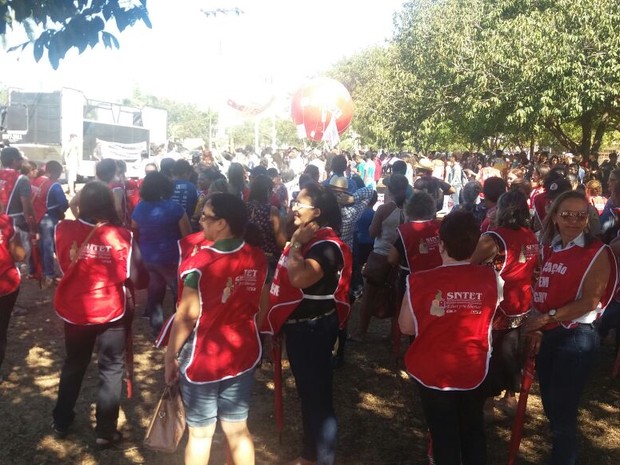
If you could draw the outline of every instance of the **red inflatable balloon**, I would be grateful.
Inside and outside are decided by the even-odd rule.
[[[291,110],[293,120],[298,129],[298,135],[307,137],[312,140],[317,141],[332,139],[336,130],[338,135],[346,130],[351,123],[353,112],[353,103],[350,95],[346,88],[339,82],[330,78],[317,78],[307,83],[297,90],[293,96]]]

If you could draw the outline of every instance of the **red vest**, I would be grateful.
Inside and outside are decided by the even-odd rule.
[[[48,208],[48,198],[49,192],[52,186],[58,183],[45,176],[41,176],[31,181],[31,195],[35,219],[38,224],[47,212]]]
[[[611,270],[606,289],[597,308],[570,322],[563,322],[562,326],[569,328],[573,327],[580,323],[590,324],[600,317],[611,299],[616,288],[617,276],[616,260],[610,248],[600,241],[596,240],[584,247],[574,246],[555,252],[549,247],[545,247],[541,271],[534,290],[533,305],[538,312],[545,313],[552,309],[557,309],[577,299],[581,294],[585,276],[600,253],[607,253],[610,258]],[[553,323],[544,329],[550,329],[558,325]]]
[[[184,277],[188,271],[194,269],[205,261],[205,253],[210,250],[210,246],[214,245],[212,241],[205,239],[203,230],[189,235],[182,238],[178,241],[179,253],[178,282],[178,301],[180,301],[184,285]]]
[[[269,310],[260,331],[270,334],[278,334],[289,317],[304,298],[303,290],[292,286],[288,277],[288,270],[286,265],[290,249],[290,244],[284,250],[278,262],[270,292]],[[352,271],[352,259],[350,249],[340,239],[332,229],[326,227],[318,230],[310,241],[302,247],[301,253],[304,257],[313,245],[326,241],[332,242],[337,245],[341,252],[344,266],[341,270],[336,290],[333,295],[324,298],[334,300],[341,328],[345,325],[350,313],[349,290]]]
[[[9,243],[15,233],[12,220],[7,214],[0,213],[0,297],[13,293],[19,288],[21,279],[19,271],[9,251]]]
[[[503,266],[499,273],[504,281],[503,298],[499,305],[499,309],[507,316],[517,316],[525,314],[530,310],[532,295],[532,277],[538,263],[539,247],[535,234],[529,228],[522,228],[515,230],[501,227],[485,233],[493,237],[503,246],[499,247],[505,251],[505,258]]]
[[[179,253],[179,265],[177,275],[178,281],[177,306],[182,296],[184,287],[184,275],[190,270],[194,269],[205,260],[204,254],[214,242],[208,241],[204,238],[204,232],[200,231],[195,233],[190,234],[182,238],[178,241]],[[164,324],[155,342],[155,347],[160,348],[168,345],[171,328],[174,321],[175,313],[173,313]]]
[[[408,373],[425,386],[440,390],[472,390],[479,386],[487,375],[491,351],[491,324],[498,302],[497,275],[489,266],[464,264],[444,266],[431,270],[415,273],[409,276],[407,293],[415,322],[417,336],[405,355],[404,361]]]
[[[56,249],[59,263],[63,276],[55,292],[54,303],[57,314],[65,321],[78,325],[102,324],[120,319],[125,313],[126,281],[129,276],[131,254],[132,234],[124,228],[105,224],[97,228],[81,251],[79,258],[75,264],[71,264],[71,256],[77,252],[94,226],[79,220],[60,221],[56,228]]]
[[[15,191],[15,189],[18,179],[22,177],[22,176],[17,170],[6,168],[0,170],[0,204],[4,213],[8,213],[8,208],[10,204]]]
[[[539,194],[543,192],[544,192],[544,187],[540,186],[533,189],[528,199],[528,206],[533,209],[534,203],[534,198]]]
[[[547,195],[546,191],[544,191],[534,197],[532,201],[535,216],[537,216],[542,225],[547,213],[547,206],[548,202]]]
[[[261,346],[256,321],[261,293],[266,279],[267,265],[264,253],[259,249],[244,242],[238,249],[228,252],[224,252],[208,246],[200,255],[201,259],[194,262],[194,268],[183,272],[185,274],[195,271],[200,274],[199,285],[200,301],[202,305],[200,316],[196,325],[191,357],[186,370],[186,375],[189,381],[195,383],[205,383],[214,382],[240,375],[256,366],[261,356]]]
[[[140,201],[139,186],[138,182],[133,179],[127,179],[125,182],[125,191],[127,200],[128,214],[131,218],[131,214],[139,202]]]
[[[440,220],[430,220],[428,221],[413,221],[401,224],[398,228],[398,231],[406,251],[406,255],[408,266],[408,271],[413,272],[428,270],[442,265],[442,259],[439,250],[439,229],[441,222]]]

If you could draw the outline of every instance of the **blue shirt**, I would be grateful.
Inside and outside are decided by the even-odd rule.
[[[51,187],[48,193],[47,204],[47,214],[54,219],[58,221],[62,215],[69,207],[68,201],[65,194],[62,189],[61,185],[55,182]]]
[[[183,207],[189,218],[193,216],[198,197],[198,193],[194,184],[187,180],[178,179],[174,181],[174,192],[171,198],[171,200],[177,203]]]
[[[366,207],[363,212],[356,224],[355,235],[356,240],[358,244],[373,244],[374,240],[369,233],[369,228],[372,222],[375,212],[372,208]]]
[[[158,201],[140,201],[132,213],[132,220],[138,224],[138,242],[144,261],[148,263],[163,264],[177,264],[179,259],[179,254],[177,242],[181,237],[180,230],[178,224],[185,211],[179,204],[171,200],[162,200]]]

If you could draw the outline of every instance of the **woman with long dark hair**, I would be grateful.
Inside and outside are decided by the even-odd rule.
[[[502,390],[506,390],[506,395],[498,405],[509,413],[514,413],[516,406],[515,392],[520,390],[521,369],[520,328],[524,322],[531,307],[533,277],[538,264],[538,240],[529,226],[530,219],[527,198],[521,191],[511,190],[500,196],[497,205],[494,227],[483,233],[471,258],[471,264],[491,264],[504,280],[503,295],[493,322],[493,357],[491,361],[491,376],[494,382],[492,395],[498,395]],[[491,401],[487,406],[489,416],[494,408]]]
[[[242,200],[234,195],[224,193],[212,195],[206,202],[200,219],[205,241],[198,250],[191,243],[181,241],[181,256],[186,257],[180,266],[181,297],[173,320],[169,342],[165,357],[165,378],[167,385],[179,381],[189,429],[189,438],[185,453],[185,465],[203,465],[208,463],[213,435],[218,419],[226,437],[230,456],[235,464],[254,464],[254,445],[247,423],[254,370],[261,358],[261,346],[256,322],[261,292],[266,276],[266,262],[264,252],[247,242],[257,235],[247,230],[248,218],[246,208]]]
[[[365,277],[360,314],[360,320],[358,332],[350,337],[351,339],[360,342],[364,341],[374,309],[385,306],[386,302],[385,288],[394,286],[396,279],[396,268],[388,262],[388,255],[398,235],[398,226],[405,222],[404,206],[406,199],[408,182],[405,176],[395,173],[389,180],[388,189],[390,193],[391,201],[382,205],[377,209],[369,229],[369,234],[374,240],[373,250],[369,255],[362,273]],[[390,311],[396,309],[387,309],[388,316]],[[392,306],[393,302],[386,305]],[[392,315],[397,312],[391,311]]]
[[[80,194],[78,220],[61,220],[56,229],[56,248],[59,264],[63,275],[54,295],[54,306],[58,315],[64,322],[66,357],[61,371],[57,402],[53,412],[53,428],[57,437],[65,438],[74,419],[74,407],[78,397],[82,381],[97,341],[98,352],[99,386],[96,405],[96,449],[110,448],[123,438],[117,427],[124,366],[125,345],[127,328],[126,319],[131,317],[127,300],[129,280],[136,284],[138,280],[139,251],[132,238],[131,232],[123,227],[116,210],[112,191],[103,183],[96,181],[85,185]]]
[[[332,395],[332,350],[338,334],[339,327],[343,327],[349,315],[350,308],[348,297],[352,266],[351,251],[337,236],[342,222],[341,213],[335,195],[326,187],[311,182],[301,190],[292,205],[296,230],[292,236],[290,244],[284,250],[277,266],[270,294],[270,308],[263,324],[263,331],[273,334],[285,333],[288,357],[301,401],[303,432],[301,456],[290,464],[317,464],[328,465],[335,463],[337,424]]]
[[[178,203],[171,199],[174,189],[174,184],[172,180],[160,172],[154,172],[146,175],[140,189],[141,202],[137,205],[132,215],[132,229],[135,233],[142,253],[144,262],[149,274],[149,283],[146,307],[143,315],[149,318],[151,329],[154,336],[158,334],[163,324],[164,319],[163,302],[168,287],[173,295],[173,302],[177,301],[177,270],[179,259],[177,241],[183,237],[191,233],[191,226],[184,208]]]

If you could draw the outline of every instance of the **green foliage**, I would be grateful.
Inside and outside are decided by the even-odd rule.
[[[258,148],[272,145],[272,136],[275,128],[276,142],[276,146],[295,146],[299,145],[299,140],[296,135],[296,130],[292,121],[288,118],[284,119],[278,118],[266,117],[258,120],[259,140]],[[242,124],[230,128],[229,132],[229,136],[232,146],[239,147],[250,145],[254,146],[255,142],[255,118],[246,119]]]
[[[22,44],[12,47],[8,51],[21,50],[32,44],[34,57],[38,63],[46,50],[52,68],[57,69],[61,60],[71,48],[77,48],[80,54],[88,47],[92,48],[101,41],[108,48],[119,48],[117,37],[105,30],[108,23],[113,21],[120,33],[137,22],[144,22],[150,29],[151,25],[146,6],[146,0],[127,1],[121,0],[0,0],[0,36],[4,36],[8,28],[12,29],[16,24],[23,24],[31,39]]]
[[[620,128],[620,0],[413,0],[406,3],[395,18],[394,39],[389,47],[368,50],[338,64],[332,74],[351,90],[356,107],[354,127],[364,138],[364,143],[402,144],[424,150],[461,141],[472,147],[492,148],[496,141],[510,145],[527,146],[534,140],[544,140],[549,134],[567,149],[587,155],[599,149],[607,132]]]

